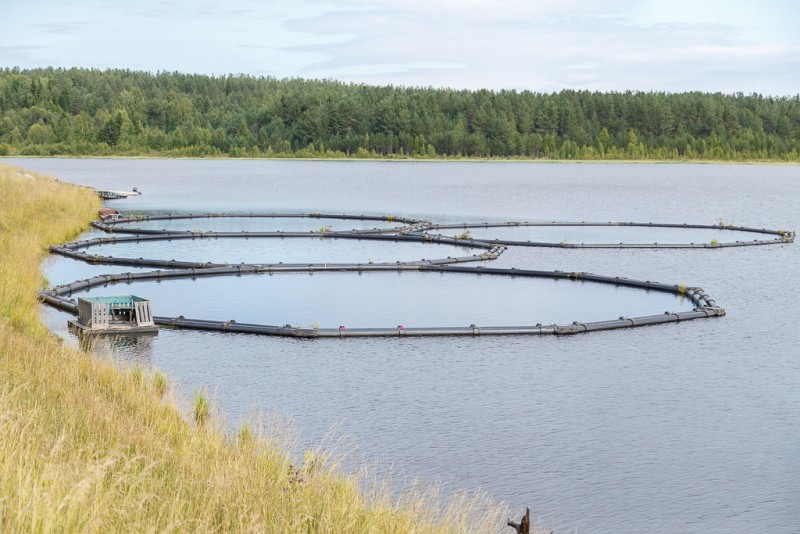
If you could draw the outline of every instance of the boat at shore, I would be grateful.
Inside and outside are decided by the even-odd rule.
[[[142,194],[135,187],[132,191],[112,190],[96,190],[96,194],[101,198],[105,200],[121,199],[126,198],[130,196],[139,196]]]

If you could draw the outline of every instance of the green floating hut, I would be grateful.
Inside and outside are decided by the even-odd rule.
[[[133,295],[126,295],[122,296],[90,297],[78,298],[78,321],[69,321],[69,328],[81,334],[124,334],[157,333],[159,328],[154,323],[152,311],[149,300]]]

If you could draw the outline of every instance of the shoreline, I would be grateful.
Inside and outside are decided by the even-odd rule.
[[[35,160],[62,159],[70,159],[147,160],[223,161],[233,161],[237,160],[252,161],[355,162],[370,162],[393,163],[409,162],[420,163],[520,163],[549,165],[572,164],[678,165],[723,165],[772,166],[800,166],[800,161],[768,160],[706,160],[696,159],[674,160],[638,160],[626,159],[614,160],[608,159],[572,160],[510,158],[483,158],[451,157],[433,158],[385,157],[367,158],[345,157],[338,158],[334,157],[305,158],[299,157],[256,157],[210,156],[206,157],[186,156],[156,155],[63,155],[46,156],[25,155],[0,155],[0,161],[27,159]]]
[[[0,162],[0,224],[10,231],[0,234],[0,311],[0,483],[0,524],[9,530],[110,531],[196,531],[451,532],[495,530],[502,525],[508,509],[476,491],[465,500],[447,501],[442,508],[426,504],[424,489],[397,497],[363,465],[354,473],[339,472],[340,457],[325,450],[308,449],[301,464],[292,464],[286,448],[292,437],[285,429],[270,433],[255,415],[232,436],[224,432],[219,412],[205,390],[197,390],[194,401],[178,398],[161,371],[130,367],[66,346],[42,324],[36,293],[42,282],[42,263],[50,245],[74,238],[95,216],[100,203],[93,192],[18,166]]]

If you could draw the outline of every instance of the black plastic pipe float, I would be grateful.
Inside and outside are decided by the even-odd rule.
[[[292,238],[355,239],[401,242],[416,242],[444,244],[474,248],[489,249],[497,245],[480,239],[462,239],[435,234],[380,234],[332,231],[323,233],[313,232],[243,232],[184,232],[178,233],[166,232],[150,235],[142,235],[103,237],[77,241],[50,247],[51,251],[56,252],[63,250],[74,250],[102,245],[136,242],[189,239],[207,239]]]
[[[92,222],[93,226],[106,232],[151,234],[156,233],[165,233],[171,231],[163,230],[128,228],[116,228],[116,225],[147,221],[180,220],[205,218],[209,219],[220,218],[240,218],[283,219],[292,218],[348,220],[383,222],[392,223],[400,223],[405,226],[429,224],[421,220],[389,215],[384,216],[320,213],[232,213],[172,214],[145,216],[131,216],[109,220]],[[364,232],[396,232],[398,229],[388,228],[369,230],[360,230]]]
[[[170,233],[154,235],[94,238],[50,247],[50,252],[88,263],[172,269],[191,268],[207,268],[228,265],[223,263],[182,261],[93,255],[80,251],[94,246],[147,241],[162,241],[188,239],[297,238],[356,239],[383,241],[446,244],[487,250],[487,252],[477,255],[446,259],[454,262],[475,261],[494,259],[508,247],[476,240],[465,241],[438,235],[360,234],[333,232],[321,234],[312,232],[235,232],[201,233],[190,232],[178,234]]]
[[[659,228],[694,229],[706,229],[725,230],[778,235],[782,236],[788,233],[794,233],[780,230],[729,225],[710,225],[683,223],[622,222],[576,221],[509,221],[505,222],[495,222],[439,224],[431,223],[431,229],[453,229],[515,227],[636,227]]]
[[[550,324],[495,326],[482,327],[474,324],[464,327],[420,327],[350,328],[343,326],[336,328],[306,328],[288,325],[280,326],[185,318],[155,316],[154,321],[161,326],[178,328],[306,338],[447,336],[514,335],[564,335],[627,328],[723,316],[726,312],[700,288],[686,288],[681,286],[580,272],[573,272],[474,267],[450,264],[444,259],[427,262],[367,264],[251,265],[129,273],[105,275],[58,286],[40,293],[40,297],[45,303],[71,313],[77,313],[77,305],[68,297],[74,293],[110,284],[140,281],[250,274],[301,272],[375,272],[395,270],[539,278],[545,278],[593,282],[684,295],[696,305],[692,311],[663,313],[658,315],[628,317],[592,322],[574,322],[568,325]]]
[[[500,239],[453,238],[462,245],[477,242],[515,246],[563,248],[600,249],[636,248],[641,249],[709,249],[787,243],[794,241],[795,231],[776,230],[720,224],[708,225],[683,223],[555,221],[531,222],[527,221],[487,222],[469,222],[449,224],[435,224],[424,220],[401,217],[339,214],[305,213],[272,213],[268,214],[242,213],[205,213],[131,217],[91,223],[97,228],[107,232],[147,235],[185,234],[202,235],[219,235],[223,233],[160,229],[120,228],[116,225],[144,221],[207,218],[305,218],[399,222],[405,226],[390,228],[324,232],[325,237],[341,237],[345,234],[367,235],[372,234],[425,235],[434,241],[438,237],[427,234],[430,230],[517,227],[621,227],[697,229],[734,231],[777,236],[771,239],[757,239],[746,241],[739,241],[700,243],[578,243],[527,241]],[[284,237],[308,237],[308,233],[314,233],[317,238],[323,233],[308,232],[284,232]],[[267,234],[267,232],[254,232],[250,234]]]
[[[233,275],[303,272],[359,272],[412,271],[579,280],[683,295],[692,301],[694,309],[688,312],[668,312],[653,316],[628,317],[584,323],[576,321],[568,325],[481,326],[406,328],[401,326],[389,328],[305,328],[195,319],[155,317],[156,324],[173,327],[299,337],[345,337],[471,335],[563,335],[723,316],[725,312],[702,289],[579,272],[549,271],[463,266],[462,263],[496,259],[509,245],[572,248],[714,248],[793,242],[796,233],[727,225],[699,225],[664,223],[521,222],[489,223],[463,223],[456,225],[434,225],[427,221],[400,217],[313,213],[309,214],[234,214],[216,213],[197,215],[192,214],[139,217],[92,223],[103,231],[135,234],[127,237],[110,237],[85,240],[51,247],[52,252],[86,262],[160,268],[155,271],[104,275],[59,286],[39,293],[41,298],[47,304],[71,313],[77,313],[77,306],[69,295],[103,285],[141,281]],[[428,242],[484,249],[481,254],[416,261],[374,263],[230,264],[105,256],[87,254],[83,249],[105,244],[181,239],[210,239],[214,238],[305,238],[366,239],[388,241]],[[513,226],[623,226],[735,230],[780,236],[772,240],[737,241],[732,243],[670,244],[578,244],[461,238],[428,233],[432,229],[508,227]],[[348,219],[399,222],[404,226],[363,230],[312,232],[214,232],[151,230],[133,228],[117,229],[116,224],[148,220],[164,220],[226,217]]]
[[[573,249],[711,249],[765,245],[772,245],[790,242],[783,239],[778,239],[708,243],[671,243],[667,244],[661,243],[598,243],[538,242],[497,239],[483,239],[484,243],[499,244],[510,246]]]
[[[709,249],[746,246],[791,243],[795,237],[795,231],[776,230],[720,224],[708,225],[681,223],[598,222],[553,221],[543,222],[510,221],[491,223],[487,222],[475,223],[431,224],[428,230],[493,228],[516,227],[630,227],[651,228],[696,229],[735,231],[766,235],[779,236],[771,239],[757,239],[746,241],[712,242],[708,243],[669,243],[665,244],[655,243],[577,243],[555,242],[538,242],[502,239],[480,239],[486,242],[511,246],[595,249],[610,249],[629,248],[650,249],[654,248],[669,249]]]

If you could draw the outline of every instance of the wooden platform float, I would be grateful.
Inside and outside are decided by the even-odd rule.
[[[69,330],[80,335],[92,335],[103,334],[107,335],[158,334],[158,326],[154,323],[150,302],[143,298],[132,295],[97,297],[78,298],[78,320],[68,322]]]

